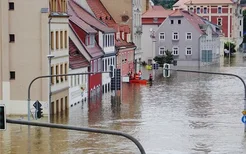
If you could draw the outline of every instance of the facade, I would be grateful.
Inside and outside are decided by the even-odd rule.
[[[69,14],[76,18],[69,21],[72,21],[71,25],[78,36],[81,42],[85,47],[86,50],[89,54],[91,58],[89,72],[100,72],[107,68],[106,67],[110,65],[108,62],[107,65],[103,65],[105,60],[110,61],[112,65],[114,60],[115,60],[114,37],[115,30],[106,26],[102,22],[95,18],[95,16],[86,11],[83,7],[72,0],[69,0]],[[110,80],[109,73],[98,73],[96,74],[89,75],[88,81],[88,85],[89,97],[91,97],[101,93],[102,85],[110,85]]]
[[[97,18],[107,25],[107,26],[115,29],[115,35],[114,39],[115,43],[115,49],[117,53],[116,56],[117,59],[115,63],[114,58],[113,61],[106,57],[103,61],[103,66],[104,66],[103,70],[105,71],[109,70],[109,64],[112,64],[114,67],[116,62],[117,64],[117,68],[122,70],[121,73],[122,76],[127,76],[129,72],[133,72],[135,71],[134,64],[134,54],[135,46],[131,41],[131,36],[130,29],[128,25],[120,25],[115,22],[115,21],[103,5],[100,0],[87,0],[87,2]],[[108,87],[106,88],[103,84],[104,91],[108,91],[105,89],[111,89]]]
[[[144,12],[148,9],[149,5],[149,0],[101,0],[101,1],[104,6],[112,16],[116,23],[125,25],[127,24],[130,27],[132,36],[131,37],[132,40],[136,47],[134,59],[135,59],[135,71],[139,72],[140,66],[142,52],[141,47],[142,26],[141,17],[142,13]]]
[[[220,51],[220,39],[219,37],[220,29],[216,28],[210,23],[205,22],[202,18],[193,13],[187,11],[181,10],[176,10],[170,14],[166,20],[160,25],[156,32],[156,55],[164,55],[166,50],[172,51],[174,58],[177,62],[177,66],[199,66],[197,67],[219,63],[220,57],[219,53]]]
[[[142,15],[142,22],[143,32],[141,40],[142,44],[142,48],[141,46],[143,52],[142,57],[142,61],[144,61],[149,64],[151,64],[155,55],[155,43],[156,41],[154,35],[155,37],[155,33],[158,28],[168,16],[170,14],[174,11],[172,10],[167,10],[165,9],[161,6],[150,6],[148,10]]]
[[[69,64],[68,55],[68,16],[66,13],[66,1],[51,1],[54,3],[49,3],[49,1],[36,1],[32,3],[32,7],[29,7],[28,11],[24,11],[30,2],[26,0],[20,1],[0,1],[1,11],[0,15],[1,27],[0,33],[2,38],[0,42],[0,52],[1,62],[0,66],[1,70],[0,75],[0,103],[5,104],[7,109],[7,114],[27,114],[27,90],[30,83],[35,77],[48,74],[52,67],[53,74],[67,73]],[[68,81],[61,77],[56,80],[52,79],[52,89],[51,87],[52,101],[51,112],[54,113],[61,111],[68,107]],[[31,110],[35,110],[32,105],[37,99],[43,104],[44,114],[48,114],[49,89],[49,79],[39,79],[34,82],[31,89]],[[51,54],[55,57],[51,61],[51,66],[47,57],[47,55]],[[48,38],[52,35],[51,39]]]
[[[81,102],[82,101],[86,101],[88,98],[88,75],[76,75],[78,76],[73,76],[69,77],[69,86],[70,84],[69,93],[69,105],[71,106],[76,105],[76,104]],[[69,41],[69,72],[70,74],[79,73],[84,73],[88,72],[88,68],[90,64],[83,54],[84,53],[87,52],[83,49],[82,48],[83,53],[79,50],[75,44],[70,38]],[[73,39],[77,39],[73,36],[75,35],[72,35]]]
[[[184,2],[182,5],[187,7],[183,7],[190,11],[195,13],[200,16],[203,17],[208,20],[214,24],[221,26],[222,31],[224,36],[225,36],[224,41],[231,41],[235,43],[237,48],[242,43],[243,39],[243,20],[242,9],[240,5],[240,1],[238,0],[232,1],[234,0],[222,0],[218,2],[219,1],[209,0],[204,1],[198,0],[192,0],[192,2],[190,1],[181,1]]]

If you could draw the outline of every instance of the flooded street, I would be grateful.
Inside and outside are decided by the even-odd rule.
[[[239,154],[246,154],[246,138],[244,132],[244,126],[241,120],[244,103],[244,87],[240,80],[234,77],[187,73],[172,73],[170,79],[163,78],[160,70],[155,75],[155,80],[152,86],[123,84],[122,99],[122,104],[111,103],[111,94],[104,95],[101,102],[99,98],[89,103],[88,102],[80,103],[70,109],[69,113],[64,113],[54,117],[51,122],[55,123],[66,124],[84,127],[101,128],[121,131],[129,134],[138,139],[145,149],[147,154],[209,154],[228,154],[232,153]],[[45,128],[31,127],[29,135],[27,126],[8,124],[6,131],[0,133],[0,154],[14,153],[47,153],[54,154],[58,153],[95,154],[135,154],[140,153],[136,146],[129,140],[122,137],[109,135],[72,131]],[[229,65],[228,59],[225,59],[225,66],[209,68],[204,68],[213,71],[238,74],[246,81],[246,63],[238,55],[235,59],[232,58]],[[19,117],[11,117],[17,120]],[[146,76],[149,74],[144,72]]]

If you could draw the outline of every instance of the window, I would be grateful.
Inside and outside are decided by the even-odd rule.
[[[179,53],[179,48],[177,47],[173,47],[172,52],[173,55],[178,55]]]
[[[242,9],[240,9],[239,12],[240,16],[242,13]]]
[[[68,72],[67,73],[68,67],[67,63],[65,63],[64,68],[64,73],[67,74]],[[65,80],[67,80],[67,76],[65,76]]]
[[[56,49],[59,49],[59,33],[60,32],[56,31]]]
[[[94,46],[95,41],[94,40],[95,36],[93,35],[87,35],[86,38],[86,45],[89,46]]]
[[[171,20],[171,24],[174,24],[174,22],[175,21]]]
[[[154,17],[153,20],[154,23],[157,23],[158,22],[158,18],[156,17]]]
[[[60,66],[56,65],[56,75],[59,75],[59,67]],[[59,83],[59,78],[60,77],[56,76],[56,83]]]
[[[217,10],[217,13],[222,13],[222,7],[220,5]]]
[[[202,62],[212,62],[212,51],[210,50],[202,50]]]
[[[54,32],[51,32],[51,37],[50,35],[51,39],[50,41],[52,42],[50,42],[51,44],[51,50],[54,50]]]
[[[242,36],[242,32],[240,30],[239,35],[241,38]]]
[[[63,39],[64,35],[63,37],[63,31],[60,31],[60,48],[63,49]]]
[[[179,36],[178,32],[173,32],[172,37],[173,40],[179,40]]]
[[[9,10],[14,10],[14,2],[9,2]]]
[[[197,7],[197,12],[195,13],[200,14],[200,7]]]
[[[54,68],[55,67],[51,66],[51,75],[54,75]],[[51,79],[51,83],[53,86],[54,82],[54,77],[52,77]]]
[[[65,45],[65,49],[67,49],[68,43],[68,38],[67,31],[65,31],[64,34],[65,36],[64,37],[65,43],[64,41]]]
[[[188,10],[191,12],[193,12],[194,11],[192,7]]]
[[[191,47],[187,47],[186,50],[186,55],[192,55],[192,48]]]
[[[208,12],[207,7],[204,7],[203,12],[205,14],[209,13]]]
[[[9,42],[15,42],[15,34],[9,34]]]
[[[188,32],[187,34],[186,32],[186,40],[192,40],[192,33]]]
[[[222,20],[223,19],[219,18],[217,20],[217,25],[221,26],[222,24]]]
[[[60,64],[60,74],[63,74],[63,64]],[[63,81],[63,76],[60,76],[60,79],[62,83]]]
[[[10,80],[14,80],[15,78],[15,71],[10,71]]]
[[[240,27],[242,23],[242,20],[240,20]]]
[[[181,20],[178,20],[178,24],[181,24]]]
[[[65,0],[61,0],[61,4],[62,12],[66,12],[66,1]]]
[[[159,50],[159,55],[164,55],[165,52],[165,48],[164,47],[160,47]]]
[[[159,35],[159,39],[161,40],[165,40],[165,33],[161,32]]]

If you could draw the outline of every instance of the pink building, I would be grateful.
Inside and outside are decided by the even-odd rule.
[[[135,71],[134,58],[134,54],[136,47],[132,42],[131,39],[130,29],[128,25],[121,25],[117,24],[101,2],[100,0],[87,0],[87,2],[93,12],[97,18],[107,25],[107,26],[115,29],[116,30],[115,37],[116,57],[117,68],[121,69],[122,76],[127,76],[127,75],[130,71],[134,72]]]

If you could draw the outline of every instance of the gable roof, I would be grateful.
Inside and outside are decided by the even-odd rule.
[[[69,37],[69,66],[71,69],[75,69],[80,68],[87,67],[91,64],[89,62],[78,49],[72,40]]]
[[[209,22],[205,22],[205,20],[201,17],[197,15],[194,13],[180,9],[176,9],[178,10],[174,10],[169,16],[170,18],[177,17],[184,17],[198,32],[202,34],[206,34],[206,30],[207,28],[210,24]],[[218,34],[214,31],[213,29],[213,34]]]
[[[169,14],[173,12],[173,10],[167,10],[165,9],[161,6],[150,6],[150,7],[146,12],[142,14],[142,18],[156,18],[154,17],[164,18],[168,17]]]
[[[84,49],[86,51],[86,55],[87,53],[90,57],[91,58],[93,59],[103,56],[104,54],[102,50],[98,45],[95,41],[95,43],[94,47],[87,47],[80,38],[77,33],[74,29],[71,22],[70,24],[69,22],[69,27],[71,30],[70,35],[71,39],[75,39],[79,41],[76,42],[82,46],[81,49],[82,50]],[[82,31],[82,29],[79,29],[79,31]],[[81,50],[80,52],[83,54]],[[78,25],[73,25],[76,26]]]
[[[82,7],[72,0],[68,0],[68,4],[71,9],[72,10],[74,14],[72,15],[75,15],[83,21],[92,27],[96,29],[105,33],[111,33],[115,32],[115,30],[111,28],[108,27],[97,19],[91,14]]]
[[[109,13],[105,7],[101,2],[100,0],[87,0],[88,5],[92,8],[91,9],[97,18],[101,20],[103,22],[109,27],[114,28],[116,32],[122,31],[120,32],[130,33],[130,29],[128,25],[120,25],[115,22],[115,21]],[[134,44],[133,43],[129,43],[124,40],[120,39],[115,41],[115,43],[116,47],[127,46],[134,46]]]

